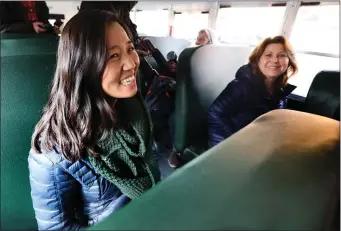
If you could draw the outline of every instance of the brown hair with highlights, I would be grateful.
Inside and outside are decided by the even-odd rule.
[[[298,69],[297,62],[294,53],[293,49],[288,40],[283,36],[276,36],[274,37],[269,37],[263,40],[252,52],[249,57],[249,64],[251,64],[254,74],[258,75],[264,78],[264,76],[260,70],[258,64],[259,61],[267,46],[271,44],[281,44],[285,47],[284,48],[287,53],[289,60],[288,68],[287,69],[282,76],[281,76],[277,79],[277,83],[280,85],[286,85],[288,81],[288,79],[296,73],[297,73]]]

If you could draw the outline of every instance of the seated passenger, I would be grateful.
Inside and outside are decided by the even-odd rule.
[[[49,18],[49,9],[47,6],[45,1],[17,1],[19,2],[11,1],[0,1],[0,33],[36,33],[38,34],[46,32],[56,33],[56,34],[60,33],[59,27],[51,25],[48,20]]]
[[[217,33],[214,29],[208,28],[207,28],[199,31],[195,45],[200,45],[215,44],[219,43],[219,38]]]
[[[32,138],[32,147],[28,158],[32,199],[39,230],[73,230],[83,228],[96,223],[111,214],[155,185],[160,180],[160,173],[151,149],[152,137],[151,119],[140,93],[137,91],[136,76],[139,65],[139,59],[131,41],[131,37],[125,25],[121,24],[114,15],[106,11],[85,11],[77,14],[67,22],[62,32],[59,44],[56,70],[48,102],[43,111],[42,117],[36,126]]]
[[[176,53],[173,51],[171,51],[167,53],[167,62],[170,68],[173,73],[176,73],[176,69],[177,61],[178,58]]]
[[[253,50],[249,58],[249,63],[239,68],[236,74],[236,78],[231,82],[227,86],[215,100],[209,108],[208,113],[208,124],[209,142],[212,147],[227,138],[248,124],[261,115],[272,110],[280,108],[286,108],[286,98],[296,87],[288,83],[288,79],[298,71],[295,57],[291,46],[286,38],[282,36],[278,36],[271,38],[267,38]]]

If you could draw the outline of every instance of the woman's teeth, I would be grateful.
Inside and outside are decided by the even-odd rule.
[[[133,81],[134,81],[135,78],[136,77],[132,76],[131,77],[124,79],[120,81],[120,84],[124,85],[128,85]]]

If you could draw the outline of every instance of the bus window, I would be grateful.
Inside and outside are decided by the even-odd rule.
[[[289,83],[298,86],[292,93],[300,96],[306,97],[311,84],[316,74],[322,70],[335,70],[339,71],[339,58],[327,57],[318,55],[310,54],[296,53],[296,57],[298,65],[298,71],[296,75],[289,79]]]
[[[140,11],[136,12],[135,24],[137,25],[137,29],[138,33],[142,35],[155,36],[166,36],[169,34],[168,25],[168,10],[142,10],[144,11]],[[132,17],[135,12],[131,12]]]
[[[299,69],[298,73],[290,81],[291,83],[296,85],[297,87],[293,93],[305,97],[314,78],[317,73],[322,70],[340,70],[339,65],[339,4],[335,5],[305,6],[300,7],[295,21],[290,39],[291,43],[296,51],[296,56]]]
[[[217,21],[217,30],[221,37],[222,42],[236,44],[257,45],[260,41],[266,37],[271,36],[275,36],[279,34],[285,11],[285,7],[268,7],[240,7],[224,8],[219,10]]]
[[[181,14],[175,14],[174,18],[173,31],[172,35],[173,37],[186,39],[195,43],[199,30],[207,27],[208,25],[208,18],[209,14],[204,14],[200,12],[191,13],[187,13],[185,12]]]
[[[290,41],[295,49],[298,50],[317,52],[339,55],[339,5],[323,5],[319,6],[302,6],[300,7],[294,24],[292,33],[290,37]]]

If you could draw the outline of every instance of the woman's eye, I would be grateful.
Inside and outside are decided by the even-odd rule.
[[[135,49],[134,47],[131,47],[127,50],[132,51],[136,50]]]
[[[109,58],[110,59],[114,58],[118,58],[119,56],[119,54],[115,53],[116,54],[112,54]]]

